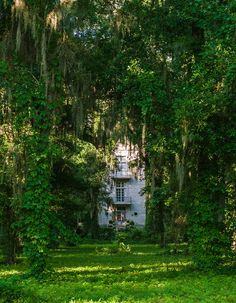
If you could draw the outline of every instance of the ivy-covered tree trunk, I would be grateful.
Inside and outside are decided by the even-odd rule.
[[[191,210],[189,220],[189,235],[190,245],[191,249],[194,254],[194,263],[200,268],[209,268],[217,266],[223,262],[223,256],[226,255],[229,250],[230,246],[230,240],[227,235],[225,225],[223,220],[218,217],[219,213],[219,206],[216,200],[213,199],[210,192],[210,188],[208,187],[204,190],[202,185],[200,184],[195,186],[194,193],[190,203]],[[220,212],[224,212],[224,209],[221,209]]]
[[[34,275],[39,275],[45,271],[47,266],[47,258],[50,232],[49,228],[50,222],[50,203],[52,199],[50,184],[50,172],[51,174],[50,159],[49,132],[50,125],[48,111],[47,100],[39,98],[32,100],[31,114],[32,118],[32,133],[25,139],[26,155],[26,162],[27,168],[26,175],[25,188],[22,201],[22,235],[24,247],[24,252],[28,259],[31,273]]]

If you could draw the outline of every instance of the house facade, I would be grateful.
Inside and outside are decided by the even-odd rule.
[[[114,152],[115,163],[114,167],[110,170],[108,186],[108,190],[110,198],[108,203],[106,202],[102,203],[99,215],[99,225],[104,226],[115,225],[118,230],[124,228],[129,222],[133,222],[136,227],[144,227],[145,223],[145,199],[143,191],[145,185],[144,176],[144,169],[139,167],[138,162],[138,149],[130,145],[125,145],[118,143]]]

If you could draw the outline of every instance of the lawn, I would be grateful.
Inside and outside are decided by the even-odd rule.
[[[72,303],[105,302],[113,303],[120,302],[129,303],[133,302],[142,303],[168,303],[215,302],[213,303],[236,302],[236,273],[233,269],[203,272],[194,270],[191,264],[191,258],[183,254],[175,254],[165,253],[156,245],[131,245],[131,252],[115,252],[111,245],[83,245],[77,248],[68,248],[60,249],[51,252],[51,262],[54,272],[46,276],[43,280],[38,281],[32,278],[23,280],[15,278],[25,271],[24,263],[12,266],[0,266],[0,276],[3,281],[11,281],[16,279],[12,286],[13,290],[19,289],[19,293],[12,297],[11,301],[4,301],[0,293],[0,303],[7,302],[30,303],[43,302]]]

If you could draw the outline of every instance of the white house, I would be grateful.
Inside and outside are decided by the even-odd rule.
[[[134,222],[135,226],[143,227],[145,223],[145,198],[142,192],[145,185],[144,178],[144,169],[138,167],[138,149],[130,145],[125,145],[118,143],[114,152],[114,155],[116,159],[116,165],[110,170],[108,189],[110,193],[111,203],[103,203],[99,215],[99,226],[108,226],[113,222],[117,228],[124,228],[128,221]]]

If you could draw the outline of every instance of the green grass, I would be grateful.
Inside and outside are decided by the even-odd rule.
[[[40,281],[31,278],[15,282],[16,287],[22,288],[23,297],[11,302],[42,302],[73,303],[104,302],[115,303],[120,302],[131,303],[159,303],[173,303],[212,302],[217,303],[232,302],[236,302],[236,276],[234,271],[227,270],[202,272],[194,270],[191,264],[191,258],[183,255],[172,255],[164,254],[162,250],[154,245],[133,245],[131,248],[131,253],[114,253],[109,245],[102,245],[107,249],[101,249],[98,244],[92,245],[87,244],[76,248],[59,249],[51,252],[51,263],[55,271]],[[12,266],[0,266],[0,277],[9,280],[25,271],[24,263]]]

